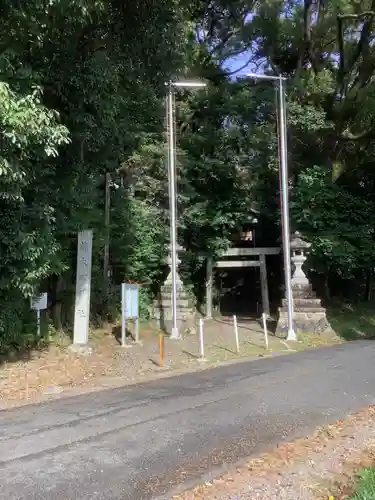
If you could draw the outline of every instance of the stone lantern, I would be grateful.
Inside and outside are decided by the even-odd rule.
[[[178,290],[182,286],[183,286],[181,279],[179,275],[178,268],[181,262],[180,255],[183,251],[184,250],[182,246],[177,243],[176,249],[177,265],[177,271],[176,276],[177,286]],[[166,262],[169,268],[169,273],[164,283],[164,287],[166,285],[172,286],[172,269],[171,264],[172,266],[171,248],[170,247]]]
[[[309,287],[309,282],[302,268],[303,265],[306,260],[306,254],[311,246],[311,244],[304,241],[301,236],[299,232],[295,232],[291,239],[290,247],[291,251],[291,260],[294,270],[291,283],[293,288],[302,288]]]
[[[290,245],[291,251],[291,261],[294,269],[291,280],[293,301],[293,324],[295,333],[314,333],[312,334],[334,333],[326,317],[326,309],[321,306],[321,300],[317,298],[307,277],[302,267],[306,260],[306,255],[311,245],[303,239],[299,232],[295,232],[292,236]],[[279,317],[276,332],[278,334],[283,334],[287,333],[288,327],[288,318],[287,299],[282,299],[282,305],[279,309]]]

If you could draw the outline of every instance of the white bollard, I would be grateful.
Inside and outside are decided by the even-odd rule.
[[[202,361],[205,360],[204,353],[204,337],[203,320],[204,319],[200,318],[199,323],[199,331],[200,349],[200,358]]]
[[[240,352],[239,339],[238,328],[237,319],[236,315],[233,316],[234,328],[236,344],[236,348],[238,354]]]
[[[40,316],[40,309],[37,309],[36,314],[37,312],[37,335],[39,339],[41,335]]]
[[[267,327],[266,314],[264,313],[262,313],[262,317],[263,327],[265,339],[265,345],[267,350],[269,349],[268,334]]]

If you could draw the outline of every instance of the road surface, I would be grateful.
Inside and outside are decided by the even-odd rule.
[[[0,412],[0,492],[3,499],[47,500],[144,500],[154,498],[170,498],[169,491],[182,481],[193,481],[221,464],[262,451],[268,446],[309,433],[317,426],[344,416],[375,401],[375,343],[363,341],[253,362],[239,363],[207,371],[111,390]]]

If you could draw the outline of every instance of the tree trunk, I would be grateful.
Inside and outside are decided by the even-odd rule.
[[[325,275],[324,284],[324,292],[326,300],[329,301],[331,300],[331,294],[329,286],[329,275],[327,274]]]
[[[373,275],[372,268],[371,268],[369,269],[368,269],[366,277],[366,286],[365,297],[365,301],[370,302],[372,299],[372,289]]]
[[[61,299],[60,294],[63,288],[63,278],[60,276],[54,276],[51,281],[51,296],[52,302],[50,307],[51,311],[51,315],[54,326],[58,332],[63,329],[62,324],[62,303]]]
[[[51,313],[54,326],[57,331],[62,331],[62,322],[61,318],[62,304],[59,300],[52,305]]]

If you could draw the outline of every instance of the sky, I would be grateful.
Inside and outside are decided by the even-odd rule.
[[[225,67],[225,69],[231,71],[231,72],[242,67],[247,61],[249,57],[249,52],[245,52],[245,53],[233,58],[226,62]],[[247,67],[236,73],[233,76],[234,79],[238,77],[245,76],[250,72],[254,71],[256,69],[250,63]]]
[[[250,56],[250,51],[247,51],[242,54],[236,57],[231,58],[230,60],[226,62],[225,67],[226,70],[233,71],[240,68],[246,63]],[[238,77],[245,76],[250,72],[256,71],[253,65],[249,64],[249,65],[237,73],[233,75],[234,80]],[[254,17],[253,13],[246,15],[245,22],[250,23]]]

